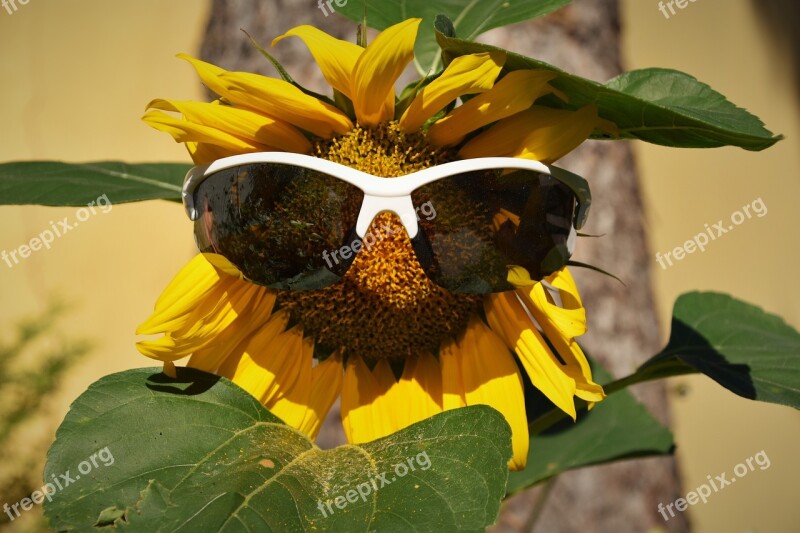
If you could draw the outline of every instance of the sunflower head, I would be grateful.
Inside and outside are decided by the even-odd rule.
[[[585,312],[569,270],[561,267],[542,279],[531,279],[531,273],[519,266],[509,266],[508,281],[514,289],[485,296],[450,292],[432,282],[418,263],[409,238],[397,216],[386,211],[375,217],[370,228],[376,244],[360,251],[340,282],[324,289],[303,292],[274,290],[251,283],[220,254],[200,253],[175,277],[137,333],[162,336],[136,345],[144,355],[163,361],[169,370],[176,360],[190,356],[188,365],[229,378],[253,394],[282,419],[314,437],[335,399],[341,394],[342,425],[350,442],[372,441],[442,411],[472,404],[487,404],[501,411],[512,428],[514,454],[509,466],[522,469],[529,449],[523,390],[523,374],[557,406],[575,417],[574,396],[594,403],[604,398],[603,389],[593,382],[587,362],[575,339],[586,331]],[[547,70],[504,70],[506,55],[501,50],[455,57],[441,72],[407,89],[399,100],[394,85],[413,58],[413,47],[420,19],[409,19],[384,30],[366,47],[332,37],[311,26],[298,26],[273,40],[273,46],[289,37],[303,40],[333,90],[333,98],[311,93],[290,80],[230,71],[182,54],[218,99],[209,103],[158,99],[151,102],[143,121],[185,144],[196,165],[241,153],[282,151],[308,154],[389,179],[459,159],[501,156],[552,162],[575,148],[601,124],[593,105],[574,110],[547,108],[535,102],[544,95],[566,98],[549,83],[557,75]],[[460,190],[442,190],[448,206],[470,225],[499,227],[519,227],[520,214],[504,209],[489,214]],[[280,207],[300,219],[324,228],[326,215],[314,203],[319,192],[310,186],[299,187],[293,200]]]

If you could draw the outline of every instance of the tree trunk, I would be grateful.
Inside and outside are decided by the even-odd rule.
[[[606,276],[580,269],[573,269],[587,309],[590,331],[582,340],[588,351],[616,376],[625,375],[659,349],[659,335],[649,276],[649,257],[642,205],[632,151],[628,143],[588,142],[558,163],[588,178],[593,192],[593,210],[585,231],[604,237],[580,239],[575,259],[602,267],[625,280],[626,287]],[[564,473],[554,481],[548,501],[536,524],[536,532],[611,532],[644,531],[658,526],[676,532],[689,530],[683,514],[665,523],[657,510],[658,502],[668,503],[682,495],[673,457],[634,460]],[[620,25],[617,0],[575,0],[571,6],[543,19],[495,30],[479,39],[513,51],[550,62],[566,70],[594,80],[605,81],[621,72],[619,33]],[[263,45],[293,26],[308,22],[340,38],[355,40],[355,25],[337,16],[326,17],[308,4],[278,0],[214,0],[200,57],[223,67],[275,75],[273,69],[238,30],[244,28]],[[273,52],[297,81],[314,90],[324,90],[326,84],[301,41],[293,39],[282,42]],[[542,491],[537,488],[509,499],[495,531],[519,531],[530,528],[529,515]],[[664,424],[669,418],[663,384],[642,385],[634,392]],[[330,443],[340,441],[343,437],[329,433],[337,426],[330,424],[323,438]]]

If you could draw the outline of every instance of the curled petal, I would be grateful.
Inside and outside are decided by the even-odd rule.
[[[214,145],[220,147],[223,151],[237,154],[272,150],[269,146],[249,140],[244,139],[212,127],[194,123],[153,110],[146,113],[142,119],[145,123],[158,130],[170,134],[176,142],[185,143],[198,143]]]
[[[310,142],[296,129],[283,122],[250,110],[237,108],[217,103],[186,102],[157,99],[151,102],[147,107],[167,111],[180,112],[187,121],[210,127],[256,144],[272,147],[277,150],[299,153],[308,153],[311,148]]]
[[[487,319],[491,327],[503,340],[506,346],[516,352],[533,385],[558,407],[575,419],[576,411],[573,398],[576,390],[576,381],[566,373],[562,364],[553,354],[513,292],[506,292],[491,295],[486,298],[484,305]]]
[[[273,46],[286,37],[298,37],[305,43],[321,70],[328,83],[334,88],[350,98],[352,94],[351,83],[356,63],[364,49],[356,44],[335,38],[320,30],[310,25],[300,25],[271,41]]]
[[[181,270],[163,292],[156,303],[153,315],[137,328],[137,334],[165,334],[160,339],[137,342],[137,348],[143,355],[163,361],[174,361],[208,347],[223,351],[230,346],[227,342],[239,342],[232,333],[238,330],[250,332],[259,327],[271,312],[275,295],[267,289],[229,275],[212,264],[204,254],[200,254]]]
[[[429,140],[436,146],[447,146],[460,143],[466,135],[482,127],[528,109],[537,98],[555,91],[547,82],[556,77],[556,73],[540,70],[517,70],[507,74],[489,90],[471,99],[453,110],[445,117],[435,123],[429,130]]]
[[[229,72],[218,75],[218,79],[224,86],[230,98],[235,104],[258,110],[270,116],[279,117],[286,122],[322,138],[329,138],[336,134],[344,134],[352,129],[353,125],[349,118],[338,109],[307,94],[286,81],[246,72]]]
[[[412,18],[391,26],[382,32],[367,47],[357,60],[354,71],[352,85],[352,99],[359,124],[370,127],[392,119],[394,115],[394,84],[414,56],[413,46],[421,18]]]
[[[421,90],[404,113],[399,122],[400,127],[407,133],[418,129],[430,118],[461,95],[480,93],[491,89],[505,61],[506,53],[497,51],[461,56],[453,60],[439,77]]]

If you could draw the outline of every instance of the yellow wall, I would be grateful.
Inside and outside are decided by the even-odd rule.
[[[733,148],[706,150],[679,150],[636,143],[639,168],[643,177],[652,255],[674,249],[720,219],[725,219],[760,197],[768,209],[765,217],[753,217],[712,243],[703,253],[695,252],[665,270],[654,264],[652,271],[664,334],[668,331],[672,303],[679,294],[696,289],[722,291],[754,303],[784,317],[793,327],[800,327],[800,292],[793,265],[800,260],[797,234],[800,218],[796,203],[800,195],[800,155],[796,139],[800,138],[798,88],[792,85],[786,58],[777,57],[757,20],[753,5],[749,0],[698,0],[666,20],[654,0],[623,0],[627,68],[670,67],[690,73],[762,118],[772,131],[785,134],[787,139],[767,151],[755,153]],[[796,480],[798,472],[797,444],[800,440],[800,415],[792,409],[738,399],[706,378],[675,379],[672,385],[689,387],[686,396],[673,395],[674,428],[686,491],[723,472],[731,472],[735,466],[763,449],[771,461],[770,468],[752,473],[688,510],[697,532],[792,532],[800,530],[800,508],[797,504]]]
[[[97,0],[66,2],[31,0],[11,16],[0,8],[0,70],[3,80],[0,101],[0,160],[59,159],[69,161],[112,159],[131,161],[189,161],[182,148],[140,122],[146,104],[155,96],[197,98],[203,97],[191,68],[173,56],[176,52],[197,50],[207,12],[207,3],[187,0],[120,2]],[[50,294],[57,293],[79,306],[64,322],[64,330],[93,340],[97,348],[71,380],[61,402],[55,405],[55,415],[63,417],[69,402],[89,384],[105,374],[137,366],[153,366],[134,349],[134,329],[151,311],[159,291],[192,255],[191,226],[177,203],[149,202],[144,204],[118,205],[55,240],[51,249],[38,251],[12,268],[0,262],[0,335],[6,336],[17,318],[44,310]],[[24,207],[0,207],[0,250],[13,250],[66,216],[75,220],[76,208]]]
[[[637,144],[648,207],[653,250],[666,251],[760,196],[768,208],[768,215],[748,221],[701,254],[693,254],[665,272],[655,267],[653,275],[665,329],[672,300],[680,293],[694,288],[722,290],[757,303],[800,327],[797,284],[790,265],[800,259],[793,232],[800,219],[792,204],[800,195],[796,91],[772,56],[745,0],[699,0],[667,21],[651,0],[624,0],[628,67],[670,66],[694,73],[741,105],[747,106],[789,139],[762,154],[733,149],[682,151]],[[146,103],[153,97],[202,98],[191,68],[172,56],[178,51],[197,51],[208,3],[188,0],[121,2],[94,0],[63,2],[31,1],[11,16],[0,9],[0,43],[3,86],[0,101],[0,161],[32,159],[159,161],[188,161],[182,149],[138,120]],[[150,312],[157,294],[193,253],[190,224],[176,204],[153,202],[115,207],[109,214],[99,215],[13,268],[0,263],[0,336],[19,317],[42,309],[53,290],[81,305],[65,322],[71,331],[97,340],[97,350],[71,381],[55,414],[62,416],[69,401],[94,380],[110,372],[149,364],[133,349],[135,326]],[[758,471],[690,510],[698,531],[793,531],[800,521],[793,485],[797,466],[794,450],[800,431],[796,411],[737,399],[702,379],[688,379],[689,395],[673,400],[680,459],[688,490],[764,449],[773,463],[768,470]],[[5,207],[0,208],[0,250],[14,249],[48,227],[49,221],[74,216],[73,208]]]

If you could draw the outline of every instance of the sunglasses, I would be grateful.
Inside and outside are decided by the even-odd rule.
[[[498,157],[454,161],[395,178],[377,177],[328,160],[301,154],[278,152],[263,152],[232,156],[189,170],[181,193],[188,216],[195,222],[194,233],[199,251],[223,255],[253,283],[279,289],[317,290],[340,281],[358,254],[378,246],[385,233],[369,231],[376,216],[385,212],[395,213],[402,223],[421,267],[433,283],[453,292],[484,294],[512,289],[507,279],[509,265],[526,267],[533,279],[540,279],[565,265],[571,256],[576,234],[587,218],[591,198],[586,180],[565,170],[532,160]]]

